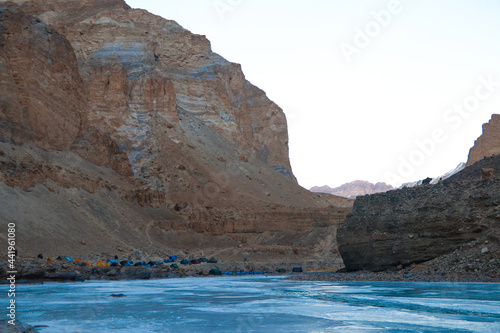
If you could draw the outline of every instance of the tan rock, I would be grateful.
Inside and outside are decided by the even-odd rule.
[[[493,114],[491,120],[487,123],[483,125],[483,132],[481,136],[475,141],[474,146],[470,150],[468,159],[467,166],[469,166],[482,159],[493,155],[500,155],[500,114]]]
[[[140,10],[132,10],[122,0],[16,0],[17,8],[10,11],[3,22],[2,38],[8,42],[0,45],[0,75],[2,103],[1,118],[0,195],[3,199],[0,220],[24,220],[18,232],[24,236],[25,253],[91,253],[100,252],[129,254],[157,249],[179,253],[186,250],[203,250],[222,253],[228,258],[248,252],[263,258],[289,255],[338,261],[335,238],[336,227],[352,207],[352,200],[328,195],[313,194],[297,185],[288,158],[288,139],[286,119],[281,109],[267,98],[266,94],[245,79],[240,65],[231,63],[211,51],[210,42],[203,36],[193,34],[173,22]],[[19,10],[40,17],[41,22]],[[21,146],[14,143],[35,143]]]
[[[78,72],[78,64],[71,45],[64,36],[44,24],[40,20],[13,9],[4,9],[1,14],[0,29],[2,44],[0,51],[0,77],[1,87],[0,114],[0,141],[20,143],[33,142],[39,147],[49,150],[60,150],[69,148],[79,132],[86,111],[86,88]]]
[[[121,146],[127,147],[129,158],[136,173],[151,160],[138,160],[141,151],[150,149],[149,138],[154,132],[153,125],[170,128],[167,122],[159,123],[153,118],[157,115],[164,117],[175,117],[179,110],[193,115],[239,146],[245,151],[294,180],[288,157],[288,140],[286,120],[283,111],[266,97],[265,93],[245,80],[240,65],[231,63],[211,51],[210,42],[203,36],[192,34],[173,21],[166,20],[142,10],[132,10],[121,0],[102,2],[91,0],[62,2],[53,0],[23,1],[21,8],[40,17],[61,30],[71,42],[79,60],[81,73],[87,82],[93,114],[88,117],[96,123],[114,129],[110,136]],[[135,128],[136,135],[130,136],[131,128]]]

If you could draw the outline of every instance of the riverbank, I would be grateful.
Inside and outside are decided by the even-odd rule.
[[[220,259],[215,263],[193,259],[195,256],[186,255],[188,264],[181,264],[182,258],[176,258],[174,262],[164,262],[171,257],[164,256],[131,257],[112,259],[113,255],[98,254],[69,261],[64,257],[58,259],[22,258],[18,257],[15,262],[16,270],[16,283],[73,282],[104,280],[141,280],[209,276],[214,273],[219,273],[227,275],[250,275],[258,273],[268,275],[281,275],[292,274],[289,279],[319,281],[382,281],[405,282],[485,282],[500,283],[500,260],[490,253],[485,253],[479,258],[473,253],[469,251],[456,251],[430,261],[405,267],[401,265],[391,271],[375,272],[363,271],[347,272],[340,267],[333,267],[330,263],[315,261],[294,262],[285,260],[261,260],[237,261],[226,258]],[[0,284],[7,284],[7,266],[6,261],[0,261]],[[294,267],[301,268],[304,272],[293,272]],[[98,267],[97,262],[102,262]]]
[[[227,261],[207,262],[213,258],[186,259],[178,258],[165,260],[158,257],[141,258],[135,261],[115,259],[97,259],[108,257],[96,255],[91,258],[67,260],[64,256],[58,259],[22,258],[17,258],[15,263],[16,279],[17,284],[53,282],[78,282],[102,280],[141,280],[190,277],[198,277],[223,274],[225,275],[284,274],[292,272],[294,267],[301,267],[301,263],[291,262],[244,262]],[[7,284],[8,263],[0,260],[0,284]],[[308,265],[311,269],[315,269],[315,265]]]
[[[304,281],[318,281],[341,282],[439,282],[456,283],[460,282],[471,283],[500,283],[500,277],[491,275],[486,273],[482,274],[452,274],[440,273],[429,274],[425,272],[416,272],[412,270],[404,270],[392,272],[370,272],[366,271],[348,272],[307,272],[300,275],[290,277],[289,279]]]
[[[311,272],[291,278],[299,280],[326,281],[340,281],[344,282],[353,281],[376,281],[399,282],[466,282],[477,283],[481,282],[500,283],[500,260],[495,256],[485,253],[480,257],[471,251],[457,251],[423,263],[410,265],[405,267],[401,265],[396,267],[391,271],[374,272],[366,271],[346,272],[343,270],[328,272]]]

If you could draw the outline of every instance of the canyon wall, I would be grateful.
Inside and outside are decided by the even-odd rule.
[[[426,184],[357,198],[351,211],[344,222],[339,226],[337,238],[339,250],[347,269],[352,270],[389,270],[420,263],[448,254],[455,253],[457,257],[468,258],[469,262],[482,262],[487,258],[500,258],[500,186],[500,155],[493,155],[500,144],[497,140],[496,125],[498,116],[494,115],[489,124],[484,125],[484,133],[476,142],[469,157],[469,166],[438,184]]]
[[[19,0],[0,4],[0,64],[1,68],[0,149],[0,221],[18,223],[21,252],[33,254],[54,251],[83,253],[146,250],[203,250],[237,252],[302,255],[312,258],[319,253],[327,259],[335,250],[335,230],[353,203],[347,199],[311,193],[298,185],[290,167],[286,119],[283,111],[260,90],[245,79],[240,65],[231,63],[212,51],[209,41],[203,36],[192,34],[176,23],[141,10],[131,9],[124,1],[70,0]]]

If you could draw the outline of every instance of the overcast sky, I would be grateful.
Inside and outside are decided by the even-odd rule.
[[[271,99],[283,108],[288,120],[290,143],[290,155],[293,171],[302,186],[327,185],[333,187],[358,179],[374,182],[385,181],[394,185],[443,174],[467,159],[468,152],[482,131],[481,125],[488,121],[493,113],[500,113],[500,1],[496,0],[301,0],[126,0],[131,7],[144,9],[177,22],[194,33],[206,35],[211,42],[213,51],[233,62],[240,63],[247,79],[264,90]]]

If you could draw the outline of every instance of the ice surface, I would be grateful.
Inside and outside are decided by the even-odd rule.
[[[76,284],[19,285],[16,300],[19,320],[32,325],[47,325],[41,332],[263,332],[441,332],[445,331],[464,332],[500,332],[500,284],[394,283],[338,283],[293,281],[272,277],[220,277],[216,278],[193,278],[139,281],[91,282]],[[113,294],[124,294],[126,297],[109,297]],[[6,294],[0,296],[3,303],[7,301]]]

